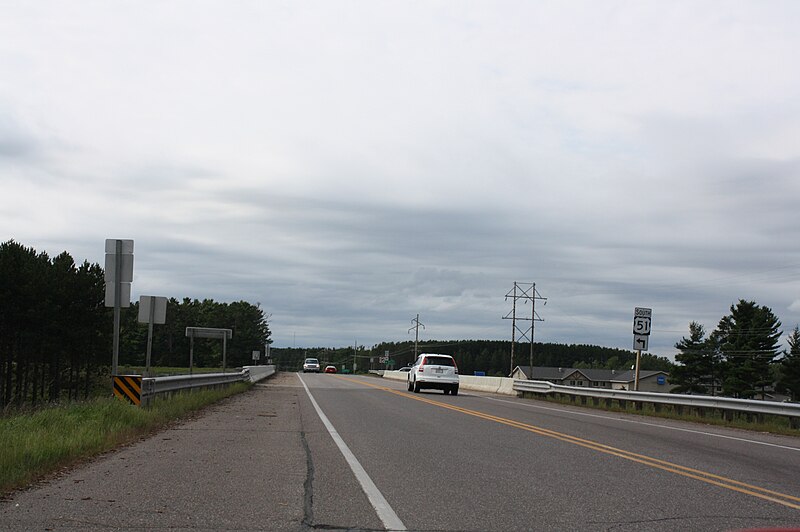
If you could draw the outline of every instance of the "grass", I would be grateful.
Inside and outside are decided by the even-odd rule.
[[[223,389],[176,394],[167,399],[158,399],[148,408],[139,408],[114,398],[97,399],[93,401],[43,409],[29,414],[20,413],[0,418],[0,495],[4,495],[64,468],[159,430],[168,424],[223,398],[249,389],[249,384],[239,383]]]

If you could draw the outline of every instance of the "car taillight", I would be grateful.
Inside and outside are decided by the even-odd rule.
[[[423,373],[424,371],[424,367],[421,365],[418,370],[419,373]]]
[[[454,368],[454,372],[457,376],[458,374],[458,368],[456,363],[454,359],[453,364]]]

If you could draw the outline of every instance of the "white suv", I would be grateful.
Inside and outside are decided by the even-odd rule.
[[[458,368],[452,356],[444,354],[420,354],[408,373],[407,382],[408,390],[417,393],[423,388],[441,389],[447,394],[457,395],[459,386]]]
[[[314,358],[306,358],[303,365],[303,372],[320,372],[320,365],[318,359]]]

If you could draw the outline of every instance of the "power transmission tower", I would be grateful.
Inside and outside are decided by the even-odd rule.
[[[417,314],[415,319],[412,319],[413,326],[408,330],[409,334],[412,329],[415,330],[414,356],[414,360],[415,362],[418,355],[418,343],[419,329],[420,325],[425,330],[425,326],[419,320],[419,314]]]
[[[522,283],[514,282],[514,288],[506,294],[505,300],[512,299],[512,311],[502,318],[512,320],[511,363],[510,373],[513,373],[515,365],[515,353],[516,333],[520,332],[520,340],[530,340],[529,364],[531,369],[528,379],[532,378],[535,322],[544,320],[539,317],[535,309],[536,300],[543,300],[546,306],[547,298],[542,297],[536,289],[536,283]],[[531,313],[530,317],[518,317],[516,311],[517,300],[523,300],[524,303],[531,302]],[[530,326],[523,330],[517,325],[517,321],[525,321],[530,322]]]

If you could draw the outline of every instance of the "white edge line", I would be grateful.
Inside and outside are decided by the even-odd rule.
[[[537,405],[532,405],[505,400],[483,395],[476,395],[493,401],[524,406],[538,409],[554,411],[562,413],[566,413],[615,421],[638,424],[670,430],[685,432],[748,443],[778,448],[793,451],[800,452],[800,448],[793,447],[776,444],[743,438],[734,437],[696,430],[651,423],[640,421],[588,413],[541,406]]]
[[[396,531],[407,531],[406,527],[391,507],[377,487],[328,419],[314,398],[302,377],[297,374],[311,402],[324,425],[344,457],[383,524],[387,530]]]

